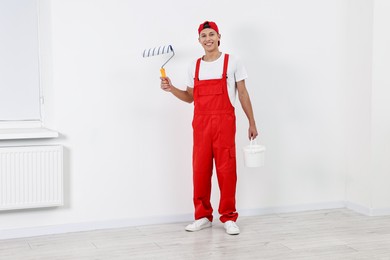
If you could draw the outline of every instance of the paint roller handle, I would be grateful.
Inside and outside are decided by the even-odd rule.
[[[161,77],[164,78],[166,78],[166,73],[164,68],[160,68]]]

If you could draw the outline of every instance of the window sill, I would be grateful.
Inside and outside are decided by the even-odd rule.
[[[33,128],[7,128],[1,129],[0,127],[0,140],[5,140],[26,139],[32,139],[51,138],[55,138],[59,136],[59,133],[53,130],[48,129],[43,127],[35,127]]]

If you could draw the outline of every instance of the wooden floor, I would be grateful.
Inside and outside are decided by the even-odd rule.
[[[231,236],[226,234],[221,223],[216,220],[212,228],[192,233],[184,231],[185,223],[144,226],[74,233],[8,240],[0,240],[0,260],[59,259],[93,260],[102,259],[156,259],[160,260],[171,259],[284,259],[308,259],[313,260],[330,259],[334,260],[359,259],[390,259],[390,216],[380,217],[372,217],[364,216],[346,209],[335,209],[284,214],[267,215],[252,217],[241,217],[238,221],[241,230],[241,234],[237,236]]]

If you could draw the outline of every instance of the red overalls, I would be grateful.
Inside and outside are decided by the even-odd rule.
[[[235,207],[235,198],[237,177],[236,172],[235,142],[236,122],[234,108],[229,99],[227,85],[227,71],[229,55],[225,53],[222,79],[199,80],[199,71],[201,58],[197,60],[194,82],[194,89],[193,93],[194,99],[193,138],[194,138],[193,155],[193,174],[195,217],[196,220],[205,217],[212,221],[213,217],[212,213],[213,211],[210,201],[213,164],[213,157],[215,160],[216,169],[220,193],[220,202],[218,210],[221,216],[220,219],[223,223],[229,220],[236,221],[238,214]]]

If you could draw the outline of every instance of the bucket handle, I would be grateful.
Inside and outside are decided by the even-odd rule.
[[[253,146],[253,145],[257,145],[257,143],[256,139],[252,139],[251,137],[250,144],[250,148],[254,147]]]
[[[257,143],[256,139],[253,139],[251,138],[249,146],[249,151],[252,153],[256,152],[254,150],[254,146],[256,145],[257,147]]]

